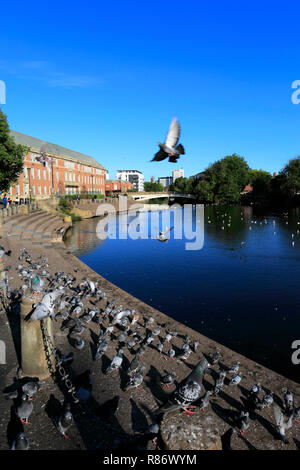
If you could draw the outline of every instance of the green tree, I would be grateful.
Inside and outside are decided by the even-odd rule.
[[[291,159],[288,163],[280,173],[282,177],[281,188],[284,193],[288,193],[292,196],[294,196],[300,192],[300,155],[294,159]]]
[[[204,171],[199,179],[195,181],[193,191],[202,202],[211,202],[221,204],[238,203],[241,198],[241,193],[249,179],[249,167],[244,158],[234,153],[233,155],[227,156],[217,161],[211,165]]]
[[[0,192],[4,192],[8,190],[11,184],[17,182],[19,175],[23,169],[23,156],[30,150],[25,146],[19,145],[15,143],[14,139],[10,136],[9,129],[6,116],[0,108]]]
[[[169,192],[181,193],[185,194],[189,194],[193,191],[193,186],[192,179],[190,178],[181,177],[176,179],[174,183],[172,183],[169,187]]]
[[[147,192],[163,192],[164,188],[162,184],[157,182],[145,182],[144,185],[144,191]]]
[[[260,170],[252,169],[249,173],[249,182],[253,187],[253,193],[256,194],[263,195],[267,197],[269,196],[271,189],[271,185],[272,175],[268,172],[261,169]]]

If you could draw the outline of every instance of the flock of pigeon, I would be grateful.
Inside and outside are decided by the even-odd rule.
[[[100,289],[99,282],[88,279],[78,283],[72,274],[61,272],[51,275],[47,256],[43,255],[34,260],[25,248],[20,250],[19,263],[16,269],[21,281],[21,291],[14,294],[15,301],[28,294],[42,300],[35,303],[33,310],[28,317],[28,322],[39,321],[49,317],[57,323],[61,331],[66,332],[69,342],[74,349],[66,355],[59,353],[65,367],[74,360],[74,352],[83,350],[86,345],[83,334],[92,322],[97,325],[98,337],[95,346],[94,361],[99,361],[111,345],[116,353],[105,369],[105,374],[115,374],[120,370],[127,373],[127,382],[123,389],[125,392],[134,388],[138,389],[142,384],[147,370],[147,353],[152,347],[170,364],[169,358],[185,361],[192,357],[199,347],[199,341],[185,336],[180,350],[171,345],[174,338],[182,338],[176,330],[171,331],[166,329],[166,325],[157,323],[154,317],[143,318],[135,309],[127,309],[117,303],[116,299],[108,301],[106,293]],[[181,410],[188,415],[200,410],[204,411],[210,403],[225,387],[229,390],[243,380],[239,361],[227,368],[219,363],[222,355],[218,349],[210,358],[201,360],[187,377],[179,383],[176,382],[176,374],[171,367],[168,373],[159,379],[160,386],[167,389],[175,385],[175,390],[168,395],[167,402],[154,411],[155,421],[145,430],[144,439],[157,442],[162,418],[172,411]],[[286,432],[294,423],[300,421],[300,409],[295,406],[292,391],[286,390],[283,401],[284,405],[280,407],[274,402],[273,391],[268,391],[261,398],[262,385],[256,382],[249,391],[241,410],[235,414],[233,426],[243,435],[251,423],[251,413],[273,406],[277,436],[287,444]],[[14,409],[17,417],[22,424],[28,424],[34,405],[34,396],[45,383],[39,381],[22,379],[14,390],[6,393],[5,397],[14,401]],[[74,379],[77,396],[81,404],[87,404],[92,392],[92,381],[89,371]],[[66,438],[68,429],[74,422],[70,403],[67,399],[59,416],[55,420],[59,432]],[[99,407],[98,416],[104,420],[108,420],[117,412],[122,397],[116,396]],[[10,444],[12,450],[24,450],[29,448],[29,441],[23,431],[17,434]],[[215,383],[211,390],[203,391],[203,378],[207,373],[215,378]],[[123,359],[125,349],[132,355],[132,360],[125,371]],[[219,371],[214,369],[219,364]]]

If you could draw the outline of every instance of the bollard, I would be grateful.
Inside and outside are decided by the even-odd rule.
[[[22,297],[20,314],[21,318],[21,364],[23,376],[37,377],[41,380],[47,379],[51,376],[51,372],[55,370],[55,363],[52,349],[47,340],[47,347],[49,354],[46,355],[45,346],[45,342],[43,335],[41,321],[30,322],[25,319],[32,310],[34,303],[41,301],[42,295],[38,296],[27,296]],[[53,332],[53,327],[51,318],[48,317],[43,320],[44,329],[50,338],[54,347]]]

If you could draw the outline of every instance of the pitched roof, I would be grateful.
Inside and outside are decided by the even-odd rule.
[[[43,141],[39,139],[11,130],[10,129],[10,134],[14,139],[17,144],[21,144],[37,150],[39,150],[44,144],[46,152],[55,156],[60,157],[85,164],[101,169],[106,169],[93,158],[89,156],[66,148],[49,142]]]

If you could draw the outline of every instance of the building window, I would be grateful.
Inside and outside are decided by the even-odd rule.
[[[67,181],[67,172],[65,172],[65,181]]]
[[[35,190],[35,186],[32,186],[32,194],[35,195],[36,194]]]
[[[41,186],[38,186],[38,194],[41,195]]]
[[[27,178],[27,167],[25,167],[24,166],[23,171],[24,178]]]
[[[31,177],[34,178],[34,168],[31,168]]]
[[[60,179],[59,178],[59,175],[58,177],[59,173],[57,171],[56,173],[56,180]]]
[[[28,195],[28,189],[29,185],[27,184],[25,184],[24,187],[24,194],[27,195]]]
[[[37,176],[39,180],[40,178],[40,169],[37,169]]]
[[[44,186],[44,195],[47,195],[47,188],[48,187]]]

